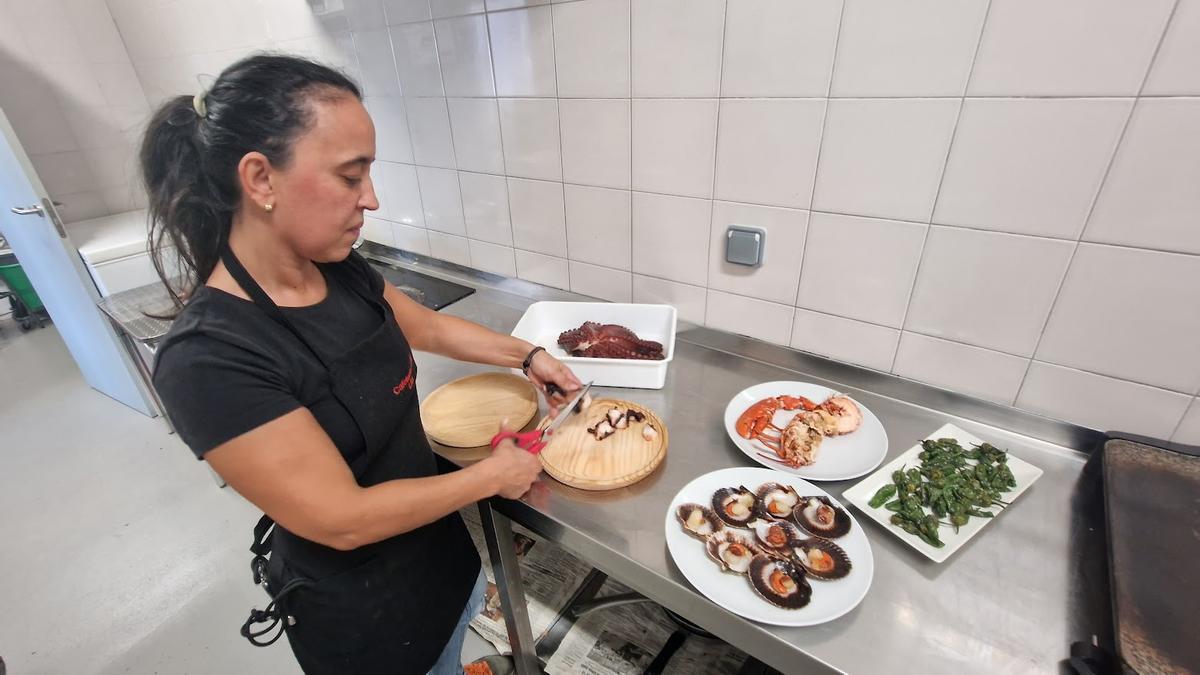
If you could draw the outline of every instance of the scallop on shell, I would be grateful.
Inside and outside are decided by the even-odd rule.
[[[677,517],[683,526],[684,530],[693,536],[705,540],[709,536],[724,530],[724,524],[711,509],[702,505],[693,503],[686,503],[679,506],[676,512]]]
[[[792,549],[792,560],[803,568],[809,575],[818,579],[827,580],[839,579],[848,575],[852,566],[850,559],[843,548],[834,542],[819,538],[811,538],[796,543]]]
[[[769,482],[760,486],[756,492],[758,507],[760,515],[766,518],[787,519],[795,507],[800,502],[800,497],[794,488],[774,482]]]
[[[757,518],[757,498],[754,493],[744,487],[734,488],[727,488],[718,489],[712,496],[712,508],[720,519],[730,526],[742,528],[750,527],[750,523]]]
[[[721,566],[723,570],[739,574],[747,574],[752,557],[764,552],[750,537],[733,530],[727,530],[710,536],[706,543],[706,550],[709,556]]]
[[[828,539],[841,537],[847,533],[851,526],[851,519],[848,513],[842,508],[836,505],[826,496],[802,497],[792,513],[793,521],[806,531],[816,536]]]
[[[799,609],[808,604],[812,594],[812,588],[805,577],[805,573],[788,560],[776,558],[763,554],[753,556],[749,564],[748,574],[751,585],[757,593],[771,604],[786,609]]]
[[[787,521],[759,521],[754,525],[755,538],[762,547],[768,551],[783,553],[805,538],[795,525]]]

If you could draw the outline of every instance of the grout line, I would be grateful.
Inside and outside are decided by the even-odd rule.
[[[719,149],[721,133],[720,123],[722,104],[720,97],[723,88],[724,58],[726,51],[726,43],[728,36],[727,28],[729,4],[729,0],[724,0],[723,6],[722,27],[720,42],[720,52],[718,60],[718,79],[713,149],[712,172],[708,201],[709,215],[706,242],[706,253],[704,259],[704,287],[709,289],[711,264],[713,231],[715,223],[715,202],[719,163]],[[707,292],[706,299],[705,318],[707,324]]]
[[[569,229],[567,225],[567,211],[566,206],[564,153],[562,138],[562,111],[560,103],[556,103],[558,108],[560,155],[560,173],[563,180],[559,183],[559,190],[563,205],[562,214],[565,260],[570,261]],[[561,85],[557,68],[557,38],[554,18],[555,14],[554,3],[548,5],[550,9],[550,23],[552,43],[552,54],[554,70],[554,80],[557,100],[561,91]],[[567,275],[567,285],[569,290],[570,282],[570,270],[568,262]],[[510,198],[510,210],[511,208],[511,196]]]
[[[634,265],[635,244],[634,229],[634,213],[632,187],[634,183],[634,159],[633,140],[635,136],[633,106],[634,46],[633,24],[634,0],[626,0],[625,5],[628,9],[627,18],[629,57],[627,66],[628,76],[629,130],[629,163],[630,171],[629,178],[630,192],[629,211],[630,237],[629,264],[631,275],[631,298],[632,300],[633,282],[632,272]]]
[[[933,228],[933,219],[947,172],[957,133],[965,107],[965,99],[981,47],[991,6],[991,0],[988,0],[980,25],[975,47],[964,82],[958,108],[946,149],[941,171],[935,193],[929,209],[928,217],[925,222],[925,230],[918,256],[917,266],[914,273],[900,327],[902,338],[905,330],[923,265],[924,255],[930,234]],[[899,341],[889,371],[894,371],[899,353]],[[1017,399],[1014,394],[1013,403]]]
[[[1015,403],[1022,393],[1034,360],[1039,350],[1052,317],[1062,296],[1062,291],[1099,200],[1131,124],[1141,96],[1162,46],[1174,15],[1178,7],[1179,0],[1175,0],[1162,29],[1153,54],[1146,67],[1137,93],[1110,153],[1110,157],[1094,192],[1086,214],[1075,238],[1074,244],[1058,284],[1050,307],[1041,325],[1030,361],[1018,387]]]
[[[793,307],[799,306],[799,298],[805,272],[807,268],[808,246],[808,240],[812,227],[812,208],[815,197],[815,192],[819,176],[821,151],[823,147],[825,131],[828,119],[830,98],[832,85],[836,70],[837,55],[840,44],[841,29],[843,25],[845,9],[845,0],[843,0],[839,15],[834,44],[832,46],[832,55],[831,62],[824,100],[824,107],[818,139],[818,148],[815,160],[812,184],[808,204],[805,230],[801,244],[801,256],[800,272],[797,282],[797,286],[792,303]],[[793,313],[792,331],[795,327],[795,313]]]
[[[1171,440],[1178,434],[1192,407],[1195,406],[1200,399],[1200,395],[1192,397],[1188,404],[1184,409],[1183,413],[1168,436],[1166,436],[1166,440]]]

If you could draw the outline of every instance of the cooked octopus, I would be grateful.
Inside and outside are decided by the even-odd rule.
[[[664,358],[663,345],[658,342],[640,339],[635,333],[626,327],[614,324],[604,324],[588,321],[575,329],[564,331],[558,338],[558,344],[573,356],[580,357],[659,360]]]

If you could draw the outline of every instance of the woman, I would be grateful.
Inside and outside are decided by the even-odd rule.
[[[267,641],[255,622],[281,617],[298,662],[309,673],[457,673],[465,625],[482,604],[480,560],[456,510],[493,494],[516,499],[527,491],[541,469],[536,457],[508,442],[471,467],[440,476],[419,418],[412,349],[503,367],[521,367],[542,392],[549,382],[569,393],[581,384],[563,363],[525,342],[422,307],[387,283],[352,250],[367,211],[378,208],[369,170],[375,153],[374,128],[353,82],[324,66],[291,57],[259,55],[226,68],[208,92],[171,99],[153,116],[141,150],[157,268],[165,283],[164,247],[173,246],[183,268],[187,301],[158,352],[153,381],[181,438],[235,489],[267,514],[256,533],[255,577],[265,574],[274,612],[253,612],[242,633],[256,643]]]

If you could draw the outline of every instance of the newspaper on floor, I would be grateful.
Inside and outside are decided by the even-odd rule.
[[[619,606],[590,613],[574,625],[545,666],[548,675],[640,675],[659,653],[678,626],[656,604],[650,602]],[[703,638],[689,634],[683,644],[670,659],[664,672],[672,674],[725,675],[738,672],[748,658],[743,652],[719,640]],[[597,597],[631,592],[628,588],[610,578],[602,588]]]
[[[532,633],[535,643],[542,638],[579,588],[592,567],[551,542],[544,541],[524,528],[514,524],[514,543],[519,559]],[[502,609],[477,509],[470,507],[460,512],[483,559],[483,568],[488,580],[484,610],[470,622],[471,627],[503,654],[511,653]]]

